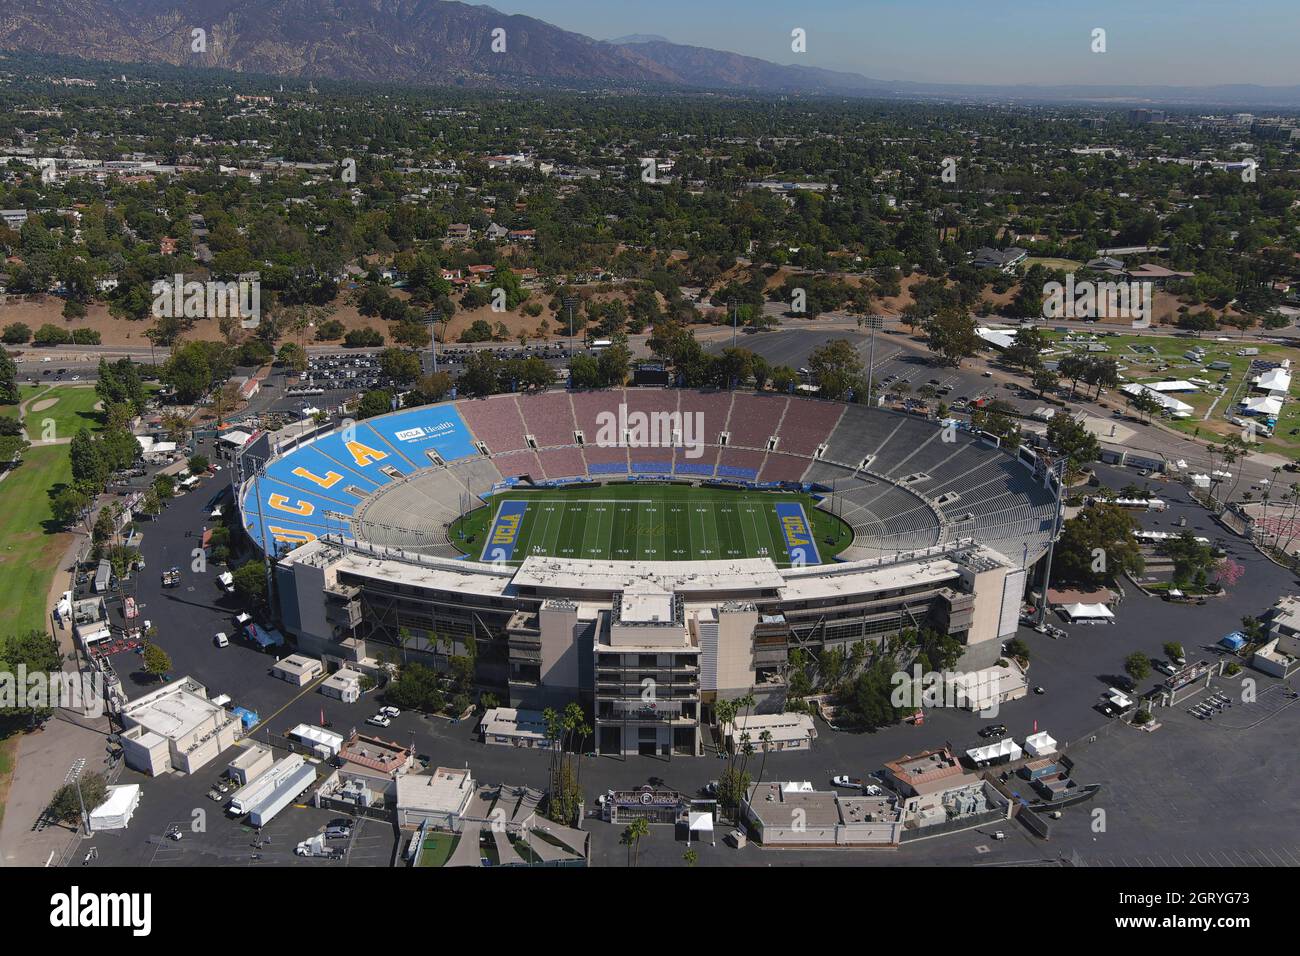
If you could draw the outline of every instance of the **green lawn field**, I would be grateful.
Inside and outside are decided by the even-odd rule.
[[[791,548],[801,548],[801,524],[811,521],[818,561],[827,562],[852,542],[852,530],[836,518],[815,509],[813,498],[803,494],[758,492],[676,485],[625,483],[561,489],[513,490],[494,497],[489,504],[466,515],[451,528],[451,542],[475,559],[519,563],[529,555],[605,560],[716,560],[734,558],[770,557],[781,568],[795,563],[818,563],[808,551],[802,562],[791,559]],[[522,510],[516,526],[502,524],[503,510]],[[513,550],[493,554],[496,546],[508,537]],[[786,527],[795,539],[787,548]],[[786,512],[785,522],[778,513],[778,503]],[[497,529],[508,528],[502,537]]]
[[[25,389],[22,396],[23,400],[35,397],[28,409],[26,421],[29,436],[32,440],[69,439],[82,427],[94,432],[103,428],[102,414],[93,409],[100,400],[93,387],[57,386],[48,389],[38,389],[29,394]],[[34,407],[48,401],[54,401],[53,405],[38,410]]]
[[[27,449],[23,456],[23,462],[0,483],[0,498],[6,505],[0,512],[0,607],[5,608],[5,620],[0,633],[11,633],[45,626],[47,612],[46,600],[52,577],[68,542],[68,534],[50,532],[51,506],[50,489],[72,480],[67,445],[52,445]]]

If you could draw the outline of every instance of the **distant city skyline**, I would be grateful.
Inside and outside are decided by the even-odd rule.
[[[660,0],[653,4],[611,3],[607,0],[507,0],[489,5],[506,13],[525,14],[601,40],[637,34],[659,35],[672,42],[735,52],[776,62],[852,72],[875,78],[938,83],[1062,85],[1144,85],[1203,86],[1238,83],[1277,86],[1300,85],[1293,45],[1300,32],[1300,4],[1293,0],[1095,0],[1086,6],[1067,8],[1057,0],[1022,0],[1013,4],[976,4],[966,0],[740,0]],[[798,27],[807,32],[807,53],[791,51],[791,30]],[[1106,30],[1106,53],[1091,52],[1093,29]]]

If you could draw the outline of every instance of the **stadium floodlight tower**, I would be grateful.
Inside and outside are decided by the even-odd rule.
[[[880,315],[865,316],[865,326],[871,330],[870,338],[866,403],[871,406],[873,400],[873,378],[874,366],[875,334],[877,330],[883,328],[884,322],[884,317]]]
[[[431,365],[431,373],[436,374],[438,370],[438,359],[436,345],[436,335],[434,329],[436,323],[442,319],[442,312],[436,308],[426,313],[424,317],[424,324],[428,325],[430,331]]]
[[[1063,500],[1062,496],[1063,478],[1068,462],[1066,458],[1057,458],[1049,468],[1049,473],[1055,477],[1055,508],[1052,533],[1049,540],[1042,589],[1037,617],[1037,622],[1040,626],[1045,622],[1048,604],[1048,593],[1050,585],[1050,576],[1055,544],[1061,532]]]
[[[567,296],[562,299],[563,306],[568,313],[569,321],[569,331],[568,356],[571,358],[573,354],[574,322],[573,312],[577,302],[576,296]]]

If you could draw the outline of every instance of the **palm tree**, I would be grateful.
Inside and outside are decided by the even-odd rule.
[[[407,663],[407,645],[414,640],[414,636],[408,628],[404,627],[400,627],[397,636],[397,640],[403,652],[403,663]]]
[[[633,842],[633,867],[635,867],[639,861],[639,844],[641,839],[649,834],[649,826],[646,818],[638,818],[629,825],[626,832],[630,834]]]
[[[762,783],[765,770],[766,757],[769,751],[772,738],[772,733],[768,730],[761,731],[760,738],[763,756],[760,766],[760,772],[757,779],[757,785]]]

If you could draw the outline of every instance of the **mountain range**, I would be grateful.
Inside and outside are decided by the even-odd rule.
[[[604,42],[532,18],[447,0],[0,0],[0,49],[122,63],[168,63],[288,77],[421,85],[497,85],[526,84],[577,87],[666,87],[725,91],[977,100],[1100,101],[1241,105],[1252,104],[1300,107],[1300,87],[1245,86],[1191,87],[1100,86],[1096,87],[980,86],[899,82],[811,67],[784,65],[745,55],[670,42],[659,36],[638,34]],[[194,39],[197,29],[204,30],[201,44]]]

